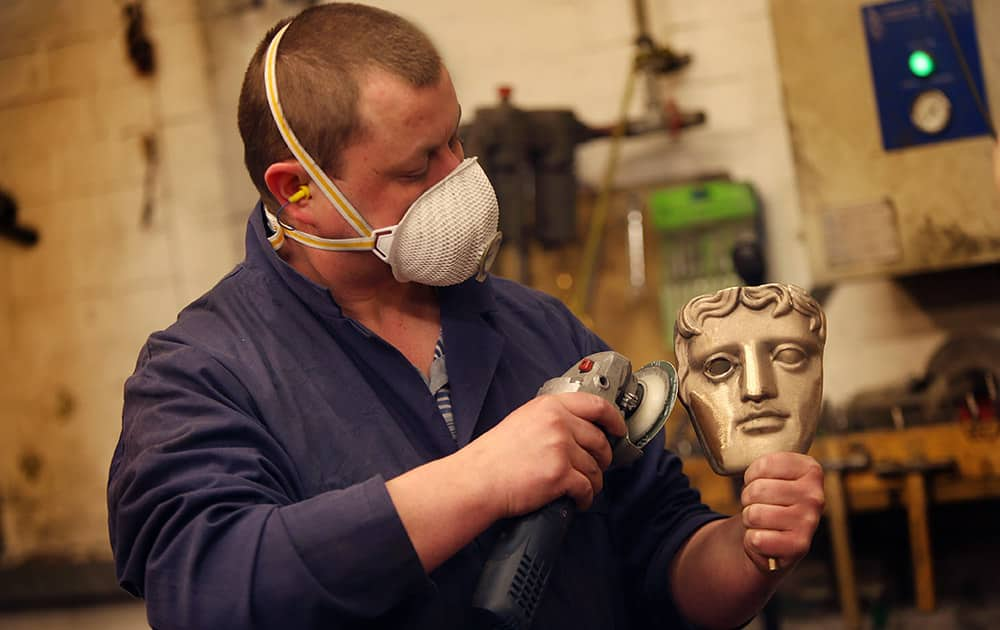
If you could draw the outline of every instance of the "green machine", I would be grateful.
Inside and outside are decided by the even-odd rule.
[[[761,240],[761,212],[758,198],[750,184],[725,180],[713,180],[657,189],[649,194],[648,205],[653,223],[659,234],[661,264],[659,298],[664,334],[672,347],[674,324],[678,310],[692,297],[739,284],[758,284],[763,282],[764,268]]]

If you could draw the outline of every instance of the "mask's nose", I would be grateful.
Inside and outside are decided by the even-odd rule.
[[[741,375],[741,396],[744,401],[759,401],[776,397],[777,389],[773,365],[769,354],[766,349],[754,346],[744,348],[743,367]]]

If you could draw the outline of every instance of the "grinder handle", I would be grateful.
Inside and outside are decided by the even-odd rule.
[[[576,512],[574,500],[563,496],[534,512],[516,519],[504,528],[486,563],[473,599],[473,612],[477,622],[476,627],[509,630],[527,630],[530,626],[566,534]]]

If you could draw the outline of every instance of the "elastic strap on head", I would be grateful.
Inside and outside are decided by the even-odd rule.
[[[370,251],[374,249],[376,238],[374,234],[370,237],[361,237],[345,239],[328,239],[312,235],[298,230],[281,219],[281,213],[288,204],[280,206],[277,215],[265,210],[265,215],[272,234],[267,237],[274,251],[279,249],[284,245],[286,237],[308,247],[328,251]],[[380,253],[379,258],[385,258]]]
[[[288,22],[274,37],[268,47],[264,67],[265,91],[272,116],[287,147],[312,180],[319,186],[324,195],[343,218],[360,236],[359,238],[341,239],[326,239],[299,232],[281,221],[280,216],[268,215],[269,222],[275,228],[275,235],[269,239],[274,247],[280,233],[285,233],[279,238],[282,244],[285,236],[310,247],[332,251],[351,250],[371,250],[374,244],[374,237],[372,228],[346,198],[322,169],[308,153],[296,137],[284,115],[278,95],[276,72],[276,59],[280,41],[291,22]]]
[[[270,233],[267,238],[272,247],[275,251],[279,250],[284,244],[285,240],[285,233],[276,216],[265,209],[265,217]]]

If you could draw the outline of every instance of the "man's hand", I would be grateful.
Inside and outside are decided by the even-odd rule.
[[[616,407],[596,395],[577,392],[541,396],[516,409],[495,427],[452,455],[424,464],[386,482],[386,488],[425,570],[430,572],[477,536],[498,519],[520,515],[534,510],[567,494],[584,510],[603,486],[603,473],[613,458],[607,435],[624,436],[626,431],[624,420]]]
[[[675,556],[671,569],[672,593],[681,612],[692,622],[700,626],[726,628],[735,627],[760,611],[782,578],[808,551],[824,505],[823,472],[817,461],[808,456],[787,451],[760,456],[745,471],[745,484],[741,499],[744,507],[741,514],[708,523],[693,534]],[[775,558],[781,571],[771,572],[768,566],[768,558]],[[726,593],[724,601],[720,600],[718,593]],[[741,547],[745,556],[738,555]]]
[[[744,528],[743,547],[748,556],[761,571],[768,572],[768,558],[776,559],[780,569],[791,568],[808,552],[812,538],[821,517],[824,505],[823,472],[819,463],[811,457],[796,453],[783,452],[761,456],[750,465],[744,475],[744,487],[741,497],[743,508],[741,517]]]
[[[587,509],[603,486],[603,471],[611,464],[612,452],[607,435],[624,436],[627,428],[618,409],[600,397],[586,393],[562,393],[538,397],[518,408],[492,429],[467,446],[460,454],[467,457],[472,469],[468,472],[489,481],[489,493],[496,500],[497,518],[517,516],[534,510],[564,495],[571,497],[580,509]]]

